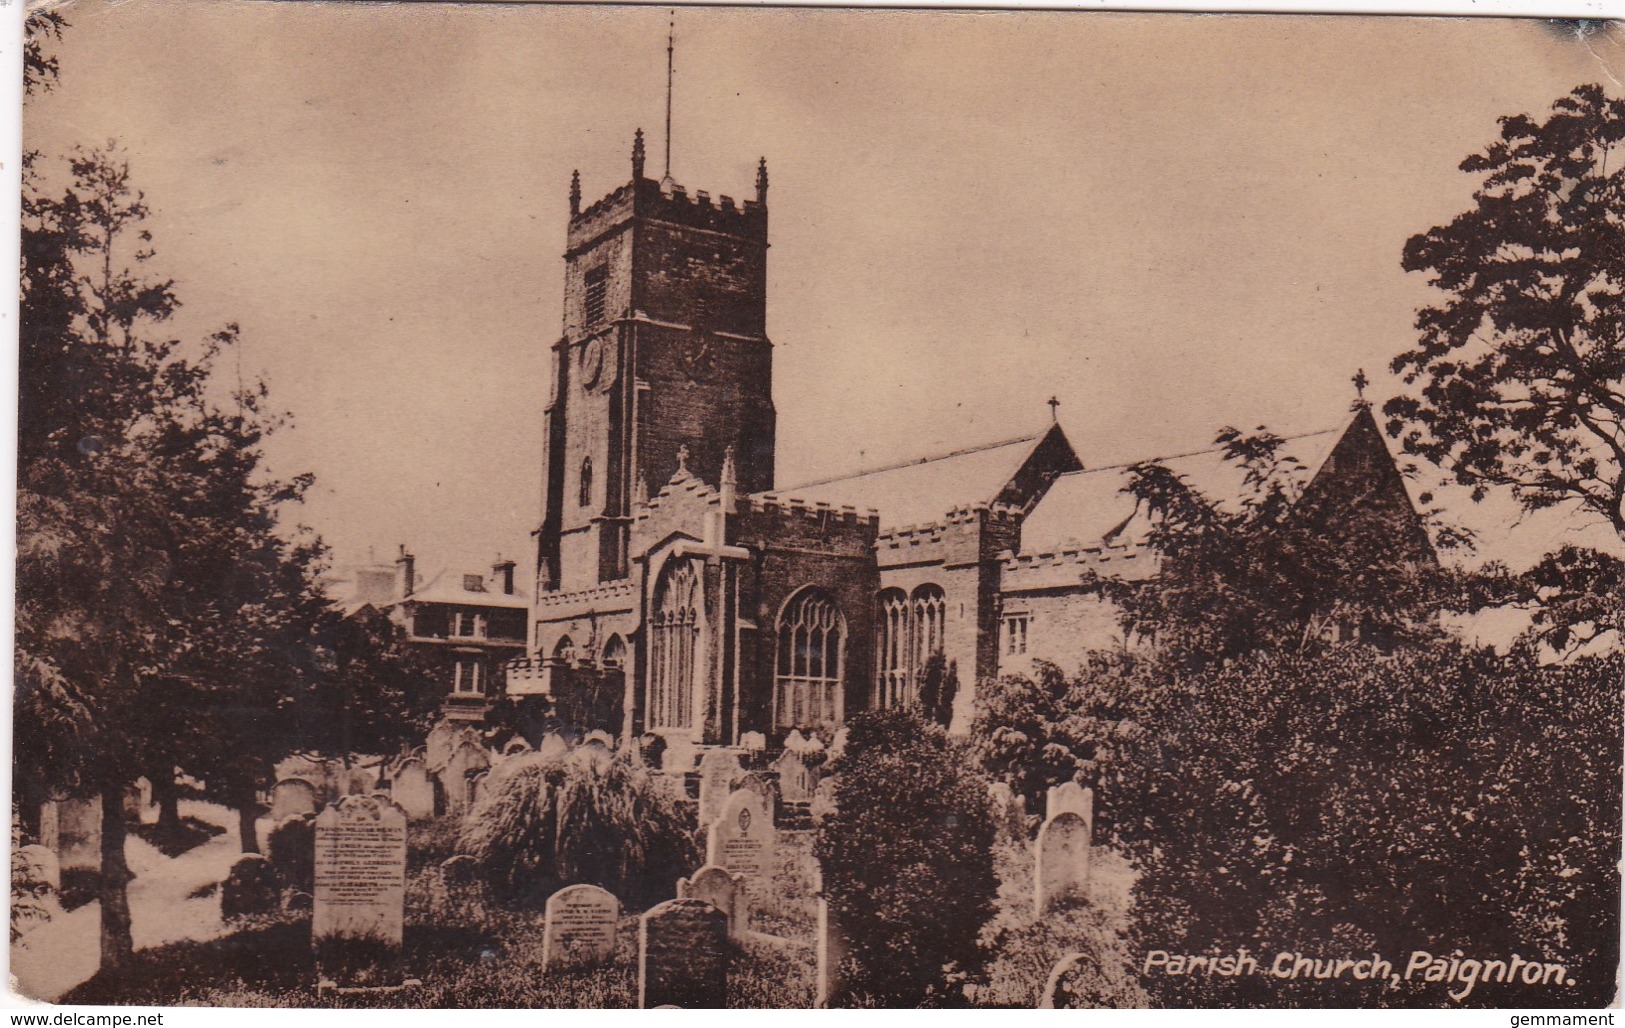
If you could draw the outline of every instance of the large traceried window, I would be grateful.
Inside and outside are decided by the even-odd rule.
[[[944,591],[933,583],[917,587],[910,596],[897,589],[884,590],[878,597],[878,623],[874,706],[878,708],[908,705],[915,701],[925,666],[931,656],[945,649],[946,600]]]
[[[774,709],[775,726],[779,728],[797,728],[839,723],[842,716],[842,687],[845,653],[846,623],[833,599],[818,589],[806,589],[795,596],[780,614],[777,636],[777,668]]]
[[[650,728],[690,728],[694,722],[694,697],[695,671],[701,626],[702,590],[699,565],[691,559],[670,563],[662,573],[656,589],[653,614],[649,627],[649,679],[647,722]]]

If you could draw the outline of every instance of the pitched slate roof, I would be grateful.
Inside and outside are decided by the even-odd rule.
[[[522,594],[504,594],[500,589],[481,591],[470,590],[463,588],[461,573],[453,573],[448,570],[442,570],[430,578],[408,596],[395,602],[439,603],[489,607],[528,608],[530,604]]]
[[[1037,434],[860,472],[852,475],[774,490],[772,494],[787,499],[878,511],[882,529],[934,522],[953,509],[995,501],[1047,435],[1049,430]]]
[[[1111,464],[1059,476],[1022,525],[1022,551],[1026,553],[1054,552],[1068,545],[1137,545],[1144,542],[1151,525],[1132,495],[1123,491],[1130,481],[1130,469],[1140,463],[1157,463],[1168,468],[1194,489],[1226,509],[1236,510],[1244,491],[1244,471],[1226,459],[1219,448],[1142,461]],[[1340,428],[1286,438],[1281,457],[1294,465],[1289,493],[1296,496],[1314,476],[1346,429]]]

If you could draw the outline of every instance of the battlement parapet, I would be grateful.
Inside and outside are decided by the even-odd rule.
[[[754,494],[745,498],[750,511],[771,516],[803,517],[852,525],[862,524],[878,529],[879,515],[877,511],[847,505],[837,506],[824,502],[808,501],[771,492]]]
[[[586,589],[567,592],[541,593],[538,597],[537,607],[550,609],[566,606],[616,600],[622,600],[635,596],[637,589],[636,583],[631,579],[625,579],[620,581],[603,584]]]

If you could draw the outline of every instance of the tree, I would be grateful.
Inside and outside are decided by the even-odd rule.
[[[1391,368],[1418,391],[1386,402],[1387,428],[1411,452],[1446,468],[1479,499],[1492,487],[1509,487],[1527,511],[1569,504],[1601,517],[1625,539],[1625,205],[1625,101],[1608,97],[1599,85],[1583,85],[1555,102],[1545,122],[1523,115],[1502,117],[1500,139],[1460,163],[1461,170],[1481,177],[1472,209],[1407,241],[1402,261],[1406,271],[1425,272],[1445,299],[1417,314],[1418,345],[1394,358]]]
[[[1083,578],[1084,587],[1113,602],[1126,635],[1153,640],[1165,656],[1194,666],[1222,661],[1265,648],[1311,649],[1329,636],[1347,632],[1388,645],[1434,637],[1433,617],[1445,600],[1463,589],[1458,575],[1442,569],[1404,491],[1398,470],[1385,457],[1373,458],[1383,444],[1371,414],[1361,406],[1337,450],[1346,458],[1340,486],[1307,480],[1311,470],[1285,452],[1283,440],[1261,427],[1250,435],[1228,427],[1215,438],[1226,460],[1242,471],[1243,493],[1233,505],[1205,495],[1163,464],[1149,463],[1130,468],[1128,490],[1150,522],[1146,544],[1157,555],[1157,573],[1150,578],[1127,580],[1091,572]]]
[[[835,777],[835,811],[821,821],[813,844],[832,918],[839,924],[849,943],[841,988],[847,1001],[865,997],[884,1006],[955,1005],[960,998],[953,984],[980,970],[985,958],[977,937],[992,914],[997,887],[992,853],[995,831],[985,780],[968,767],[967,755],[948,738],[942,726],[924,721],[915,710],[894,709],[862,713],[848,722],[848,740]]]

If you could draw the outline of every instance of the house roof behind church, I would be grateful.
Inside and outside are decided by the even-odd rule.
[[[992,502],[1023,466],[1047,432],[978,447],[773,491],[782,498],[878,511],[882,530],[937,521],[953,509]]]
[[[1244,469],[1224,459],[1224,450],[1216,448],[1166,457],[1152,457],[1143,461],[1109,464],[1059,476],[1022,525],[1022,552],[1027,553],[1055,552],[1070,545],[1138,545],[1144,542],[1152,524],[1131,493],[1124,492],[1131,479],[1131,469],[1140,464],[1160,464],[1176,474],[1189,486],[1227,510],[1237,510],[1245,491]],[[1291,466],[1289,493],[1295,497],[1317,472],[1345,430],[1341,428],[1285,438],[1280,457]]]
[[[516,608],[528,608],[529,604],[523,595],[503,593],[500,588],[494,589],[480,576],[484,588],[479,590],[465,588],[463,577],[448,570],[438,572],[407,596],[395,602],[455,604],[459,605]]]

